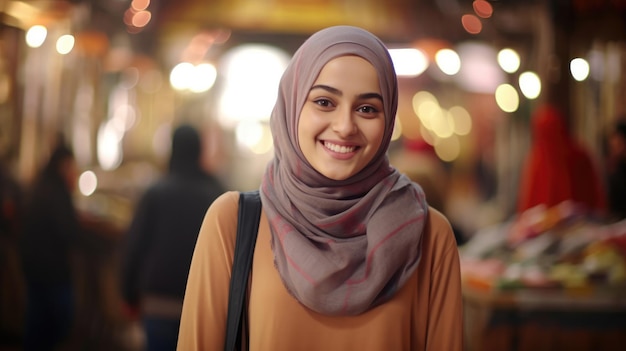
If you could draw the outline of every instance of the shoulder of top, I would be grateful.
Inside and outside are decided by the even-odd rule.
[[[228,190],[230,191],[226,191],[220,195],[216,198],[213,204],[216,206],[222,207],[227,206],[233,206],[237,207],[240,194],[240,192],[238,191]]]
[[[232,222],[236,223],[238,209],[239,191],[229,191],[225,192],[215,199],[208,209],[206,216],[210,221],[215,221],[215,223],[221,223],[223,224]]]
[[[430,223],[431,228],[435,229],[436,228],[448,228],[452,231],[451,225],[449,221],[446,216],[436,209],[432,207],[428,207],[428,220]]]

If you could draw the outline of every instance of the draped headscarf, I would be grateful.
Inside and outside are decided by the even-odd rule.
[[[396,114],[398,94],[397,79],[391,59],[385,45],[374,35],[362,29],[349,26],[336,26],[324,29],[314,34],[297,50],[280,81],[278,97],[270,119],[275,151],[275,156],[268,166],[263,177],[260,191],[263,206],[269,220],[275,264],[287,290],[304,305],[317,312],[332,315],[353,315],[361,313],[387,300],[402,286],[415,270],[421,257],[421,237],[428,207],[422,189],[390,165],[387,156]],[[311,88],[325,64],[334,58],[354,54],[370,62],[378,73],[385,114],[385,130],[382,144],[375,156],[365,168],[350,178],[343,180],[329,179],[314,169],[300,150],[297,135],[299,116]]]

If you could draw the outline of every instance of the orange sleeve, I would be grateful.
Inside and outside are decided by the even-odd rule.
[[[446,351],[450,350],[459,351],[463,350],[463,305],[459,253],[451,226],[442,214],[437,213],[431,215],[431,227],[434,232],[433,235],[439,238],[438,242],[431,248],[437,252],[432,271],[429,302],[429,311],[430,315],[427,328],[425,350],[437,350]]]
[[[211,205],[206,214],[201,227],[193,256],[187,283],[180,326],[177,350],[182,351],[209,350],[223,350],[230,280],[236,235],[238,200],[238,193],[231,191],[222,195]]]

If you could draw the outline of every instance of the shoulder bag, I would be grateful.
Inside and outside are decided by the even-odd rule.
[[[240,192],[238,217],[236,243],[232,268],[230,284],[228,310],[226,329],[225,351],[243,351],[242,346],[247,350],[248,348],[248,337],[247,328],[243,327],[246,317],[246,296],[252,261],[258,230],[260,219],[261,209],[262,207],[259,192],[259,191]],[[246,339],[242,343],[242,339]]]

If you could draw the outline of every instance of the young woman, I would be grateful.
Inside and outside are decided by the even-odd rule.
[[[459,258],[453,233],[446,218],[427,204],[422,189],[391,166],[387,158],[397,106],[397,80],[387,48],[378,38],[365,30],[348,26],[338,26],[321,30],[309,38],[295,54],[280,83],[278,98],[270,122],[274,140],[275,156],[266,169],[260,189],[263,210],[254,255],[247,310],[249,350],[462,350],[463,324]],[[210,207],[201,228],[188,279],[179,334],[178,350],[223,350],[230,278],[237,226],[238,192],[226,192]]]

